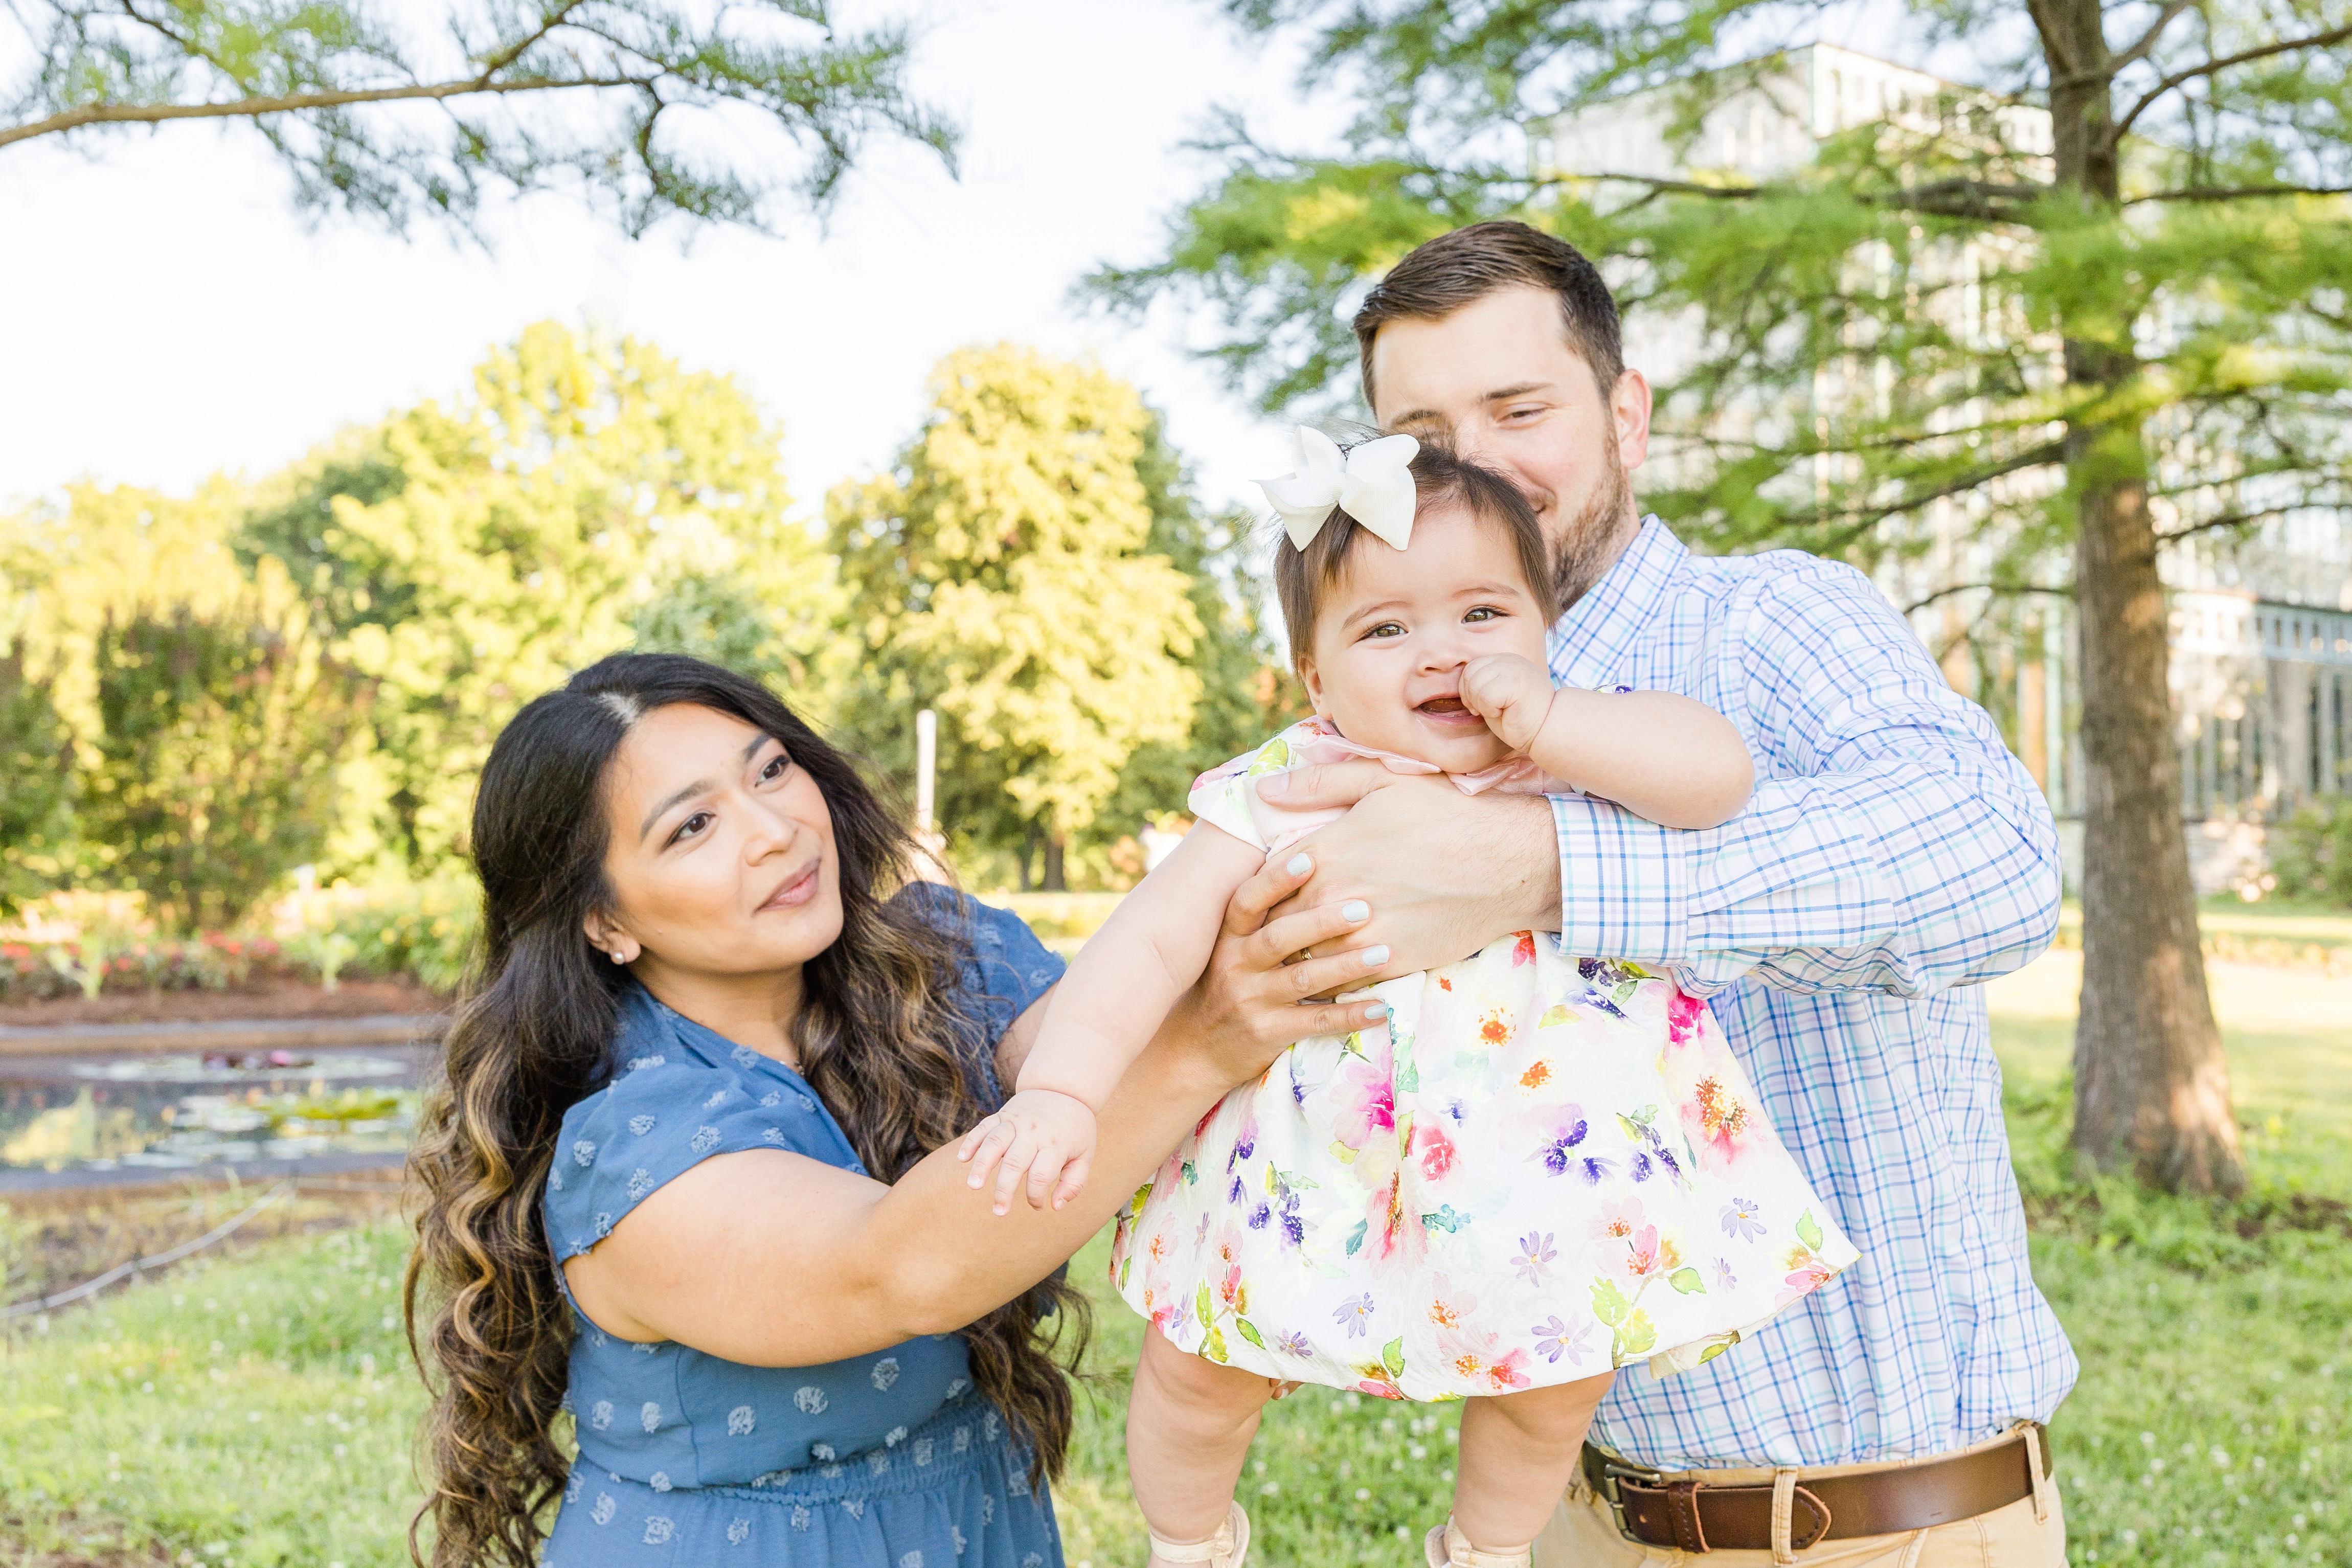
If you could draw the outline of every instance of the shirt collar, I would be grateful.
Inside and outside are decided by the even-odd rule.
[[[1593,690],[1611,685],[1664,601],[1672,580],[1690,552],[1658,517],[1651,514],[1617,561],[1555,624],[1547,639],[1550,672],[1560,685]]]

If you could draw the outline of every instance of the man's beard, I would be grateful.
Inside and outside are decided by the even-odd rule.
[[[1614,439],[1606,438],[1601,442],[1605,476],[1582,510],[1562,531],[1554,559],[1555,591],[1559,611],[1563,614],[1593,587],[1621,554],[1625,541],[1622,536],[1624,521],[1633,512],[1630,483]]]

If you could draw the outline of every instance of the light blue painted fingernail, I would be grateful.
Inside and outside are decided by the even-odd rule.
[[[1376,946],[1363,950],[1360,956],[1365,968],[1377,968],[1386,964],[1390,957],[1390,948],[1385,946]]]
[[[1350,900],[1342,904],[1340,911],[1343,918],[1351,923],[1360,923],[1369,918],[1370,911],[1367,902],[1360,900]]]
[[[1294,875],[1306,875],[1312,868],[1312,859],[1305,852],[1300,852],[1290,859],[1286,864],[1286,873]]]
[[[1368,1020],[1377,1022],[1384,1019],[1390,1015],[1390,1009],[1386,1003],[1374,1003],[1366,1009],[1366,1017]]]

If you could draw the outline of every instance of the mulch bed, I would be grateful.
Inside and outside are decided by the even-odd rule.
[[[343,978],[334,993],[294,976],[257,974],[242,985],[223,990],[126,991],[87,999],[78,996],[0,1005],[0,1026],[21,1028],[100,1024],[349,1018],[390,1014],[429,1015],[447,1012],[450,1000],[411,978],[376,979]]]

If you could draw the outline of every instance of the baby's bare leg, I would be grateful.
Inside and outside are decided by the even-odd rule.
[[[1461,1448],[1454,1512],[1454,1524],[1474,1548],[1486,1552],[1523,1551],[1546,1526],[1578,1466],[1582,1442],[1597,1406],[1611,1385],[1614,1374],[1604,1374],[1571,1384],[1465,1401],[1461,1426]]]
[[[1224,1524],[1239,1473],[1265,1404],[1276,1385],[1267,1378],[1182,1353],[1155,1328],[1148,1329],[1130,1401],[1126,1441],[1131,1485],[1150,1528],[1166,1541],[1186,1542],[1208,1540]]]

